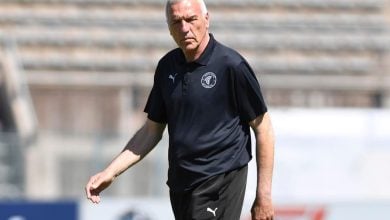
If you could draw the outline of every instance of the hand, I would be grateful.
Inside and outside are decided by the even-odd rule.
[[[251,212],[252,216],[252,220],[273,220],[274,218],[274,210],[271,199],[269,198],[259,198],[257,197],[254,202],[252,206]]]
[[[96,204],[100,203],[100,192],[101,192],[105,189],[113,182],[114,178],[115,177],[111,175],[106,172],[103,171],[91,177],[88,182],[85,188],[86,194],[88,199],[92,202]]]

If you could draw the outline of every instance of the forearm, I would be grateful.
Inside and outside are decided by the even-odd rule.
[[[266,113],[263,117],[259,117],[259,118],[253,121],[251,125],[254,131],[256,140],[256,151],[257,173],[257,198],[271,198],[272,183],[274,160],[274,136],[273,129],[269,115]]]
[[[272,131],[267,131],[256,135],[256,151],[257,173],[257,197],[262,198],[271,198],[272,182],[273,173],[274,157],[274,139]]]
[[[107,173],[114,178],[118,176],[140,160],[140,155],[135,154],[129,150],[123,150],[104,170],[102,171]]]
[[[118,176],[132,166],[138,162],[143,158],[155,147],[162,137],[162,133],[165,127],[165,126],[158,127],[156,130],[156,126],[150,126],[150,121],[149,124],[147,123],[139,130],[136,133],[130,140],[123,150],[109,165],[104,171],[110,173],[114,177]]]

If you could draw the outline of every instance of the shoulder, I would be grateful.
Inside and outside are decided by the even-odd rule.
[[[179,48],[175,48],[177,49],[174,49],[170,51],[163,56],[162,57],[159,61],[158,63],[159,65],[177,61],[180,56],[181,58],[181,53],[182,53],[180,49]]]
[[[246,62],[245,58],[237,51],[234,49],[221,43],[217,42],[216,46],[216,50],[215,57],[218,61],[219,62],[224,62],[226,66],[227,65],[234,68],[240,65],[241,63]]]
[[[252,78],[256,79],[254,71],[251,66],[247,61],[239,52],[232,48],[223,44],[219,43],[217,43],[217,54],[216,58],[217,62],[222,63],[226,66],[228,73],[235,79],[240,80],[238,81],[247,80],[248,78]]]

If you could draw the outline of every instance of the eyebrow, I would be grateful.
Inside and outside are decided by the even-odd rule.
[[[194,19],[198,18],[198,15],[192,15],[188,17],[184,16],[173,16],[172,15],[171,20],[178,20],[185,19],[183,20],[190,19]]]
[[[193,15],[191,16],[190,16],[186,19],[194,19],[198,18],[198,15]]]

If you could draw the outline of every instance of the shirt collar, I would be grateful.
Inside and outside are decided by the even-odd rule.
[[[186,64],[196,64],[203,65],[203,66],[207,65],[209,61],[212,54],[213,50],[215,46],[216,41],[213,35],[209,33],[210,39],[205,49],[199,58],[189,63],[186,62],[185,57],[183,52],[181,50],[182,57],[180,60],[181,63]]]

